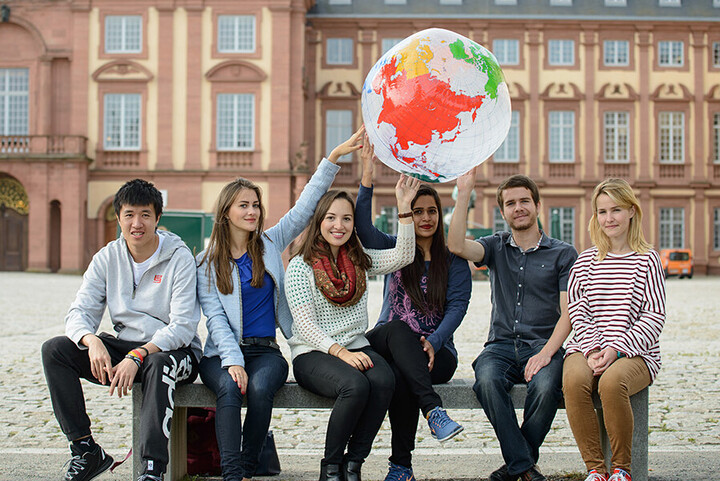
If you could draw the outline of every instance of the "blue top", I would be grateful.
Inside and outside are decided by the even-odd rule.
[[[311,219],[318,201],[323,194],[327,191],[340,167],[323,158],[293,207],[276,225],[266,230],[262,236],[264,247],[263,259],[266,271],[274,283],[273,301],[275,313],[275,323],[286,338],[292,337],[292,319],[285,295],[284,280],[285,271],[281,253],[301,233]],[[227,295],[218,292],[214,267],[211,264],[209,272],[205,263],[197,267],[197,296],[207,320],[208,335],[205,343],[204,357],[220,356],[223,369],[236,364],[244,367],[244,358],[238,342],[246,336],[243,332],[243,305],[242,286],[238,286],[236,270],[237,266],[233,260],[227,259],[231,263],[233,274],[233,291]],[[202,261],[205,251],[197,255],[198,262]]]
[[[566,292],[570,270],[577,257],[577,252],[573,246],[559,240],[548,237],[543,233],[538,248],[525,251],[512,244],[510,232],[500,232],[476,240],[483,245],[485,252],[484,259],[477,266],[487,265],[490,275],[492,310],[488,342],[517,339],[535,347],[544,345],[550,337],[561,314],[560,303],[560,292]]]
[[[234,261],[238,267],[241,284],[243,331],[243,338],[252,337],[275,337],[275,311],[273,299],[275,284],[270,275],[265,271],[262,286],[257,288],[251,285],[253,264],[247,252]]]
[[[405,293],[401,283],[401,270],[385,276],[383,303],[377,325],[398,319],[407,323],[415,332],[419,332],[412,324],[417,324],[418,329],[427,329],[430,335],[426,337],[436,352],[445,346],[457,360],[457,351],[454,346],[453,335],[466,314],[472,290],[471,272],[467,261],[448,252],[448,279],[446,289],[446,298],[442,316],[437,319],[428,319],[409,302],[410,298]],[[360,185],[356,204],[355,219],[355,228],[361,242],[366,248],[387,249],[395,246],[396,237],[382,232],[375,228],[371,220],[371,203],[373,189]],[[425,292],[430,261],[428,261],[421,282],[421,289]],[[399,299],[405,299],[406,304],[397,305]],[[398,297],[400,289],[405,296]]]

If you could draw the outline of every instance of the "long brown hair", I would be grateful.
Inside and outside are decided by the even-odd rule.
[[[228,213],[238,194],[245,189],[253,190],[256,194],[260,205],[260,212],[255,231],[249,233],[247,244],[247,251],[252,263],[252,287],[262,287],[265,271],[263,256],[264,252],[264,245],[262,239],[265,211],[262,201],[262,193],[259,187],[248,179],[240,177],[224,186],[218,197],[215,213],[215,219],[208,247],[201,263],[207,262],[208,279],[210,278],[211,266],[215,267],[217,288],[221,293],[227,295],[233,291],[232,266],[233,257],[231,251],[231,228]]]
[[[323,195],[318,202],[313,216],[306,230],[302,241],[294,255],[302,255],[305,262],[311,265],[320,257],[326,256],[331,259],[333,258],[329,244],[323,238],[321,232],[321,225],[334,200],[343,199],[350,203],[353,214],[355,210],[355,205],[351,196],[346,192],[338,190],[330,190]],[[371,267],[371,259],[364,251],[354,229],[345,245],[348,250],[348,256],[353,263],[365,271]]]
[[[618,206],[624,209],[634,208],[634,214],[629,220],[629,226],[627,234],[628,245],[635,252],[643,254],[652,249],[652,245],[645,240],[642,228],[642,210],[638,200],[628,182],[622,179],[610,178],[605,180],[596,186],[592,195],[591,202],[593,213],[589,223],[589,231],[592,243],[598,248],[598,261],[602,261],[610,250],[612,243],[599,224],[597,212],[597,199],[602,194],[606,194]]]
[[[415,307],[419,309],[426,315],[435,309],[442,314],[446,299],[446,291],[448,275],[448,267],[447,263],[448,253],[445,241],[441,201],[437,191],[430,186],[421,185],[411,203],[413,209],[418,199],[423,196],[432,196],[438,211],[438,222],[430,247],[431,261],[428,271],[427,292],[424,296],[420,286],[422,276],[425,270],[425,257],[422,249],[416,242],[415,257],[412,263],[402,268],[401,273],[404,288]]]

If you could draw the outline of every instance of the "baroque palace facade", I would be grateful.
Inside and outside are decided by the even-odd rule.
[[[506,143],[482,165],[470,227],[504,228],[495,201],[495,187],[506,176],[523,172],[538,181],[542,195],[541,219],[547,232],[584,249],[590,245],[587,229],[592,188],[605,177],[625,177],[639,194],[645,213],[645,231],[656,248],[692,248],[697,273],[720,273],[720,0],[124,0],[5,0],[0,11],[0,270],[82,271],[97,250],[116,235],[112,196],[123,182],[139,176],[155,183],[166,195],[166,210],[210,213],[221,186],[238,175],[254,180],[263,188],[269,226],[292,206],[320,158],[362,124],[360,96],[365,75],[382,53],[409,34],[429,27],[447,27],[490,48],[501,63],[512,98],[512,125]],[[391,232],[395,216],[393,187],[398,175],[383,166],[376,172],[374,214],[384,214]],[[346,158],[334,185],[355,192],[360,176],[358,157]],[[438,185],[447,212],[452,205],[452,183]]]

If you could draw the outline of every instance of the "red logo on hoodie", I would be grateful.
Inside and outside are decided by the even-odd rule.
[[[156,283],[161,283],[162,279],[162,275],[155,275],[154,278],[153,282]]]

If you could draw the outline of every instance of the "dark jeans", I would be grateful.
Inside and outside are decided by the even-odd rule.
[[[296,357],[293,362],[294,375],[299,385],[312,392],[322,396],[336,399],[327,427],[323,464],[340,464],[347,445],[347,457],[349,461],[363,462],[370,452],[375,437],[381,426],[392,397],[395,383],[393,371],[383,358],[369,347],[360,349],[372,359],[373,367],[365,371],[360,371],[338,358],[319,351],[312,351]]]
[[[164,473],[168,460],[168,443],[174,406],[175,386],[193,382],[197,375],[197,360],[189,347],[177,350],[153,353],[146,357],[134,381],[142,383],[143,399],[140,415],[141,420],[140,447],[144,470],[154,473]],[[64,434],[71,441],[91,434],[90,425],[80,379],[100,384],[92,375],[87,349],[81,349],[65,335],[47,340],[42,347],[42,361],[55,415]],[[103,332],[99,337],[107,349],[113,365],[119,363],[129,351],[145,343],[120,340]]]
[[[562,380],[563,352],[562,348],[553,356],[549,364],[540,370],[527,385],[527,395],[524,407],[524,417],[522,426],[518,427],[516,415],[509,393],[514,384],[524,383],[524,369],[528,359],[540,351],[541,347],[533,348],[521,341],[501,341],[488,344],[473,363],[476,381],[473,388],[487,416],[494,428],[509,474],[517,475],[531,468],[538,462],[539,448],[550,428],[562,396],[561,384]]]
[[[442,406],[442,401],[431,385],[447,382],[451,379],[457,367],[457,360],[448,349],[443,348],[436,352],[432,371],[427,371],[428,358],[419,341],[420,337],[403,321],[396,320],[377,326],[366,334],[371,346],[387,360],[395,374],[395,390],[389,409],[389,415],[392,431],[392,453],[389,461],[410,468],[414,448],[420,408],[424,416],[435,407]]]
[[[200,375],[204,384],[217,394],[216,419],[216,434],[221,458],[222,474],[225,481],[240,481],[243,477],[252,478],[258,465],[258,458],[270,424],[274,397],[276,392],[284,385],[288,374],[288,364],[278,349],[264,346],[243,346],[242,350],[245,362],[244,368],[248,377],[248,384],[246,392],[247,406],[244,427],[241,420],[241,410],[243,399],[240,389],[230,375],[227,369],[222,368],[220,357],[203,357],[200,363]]]

